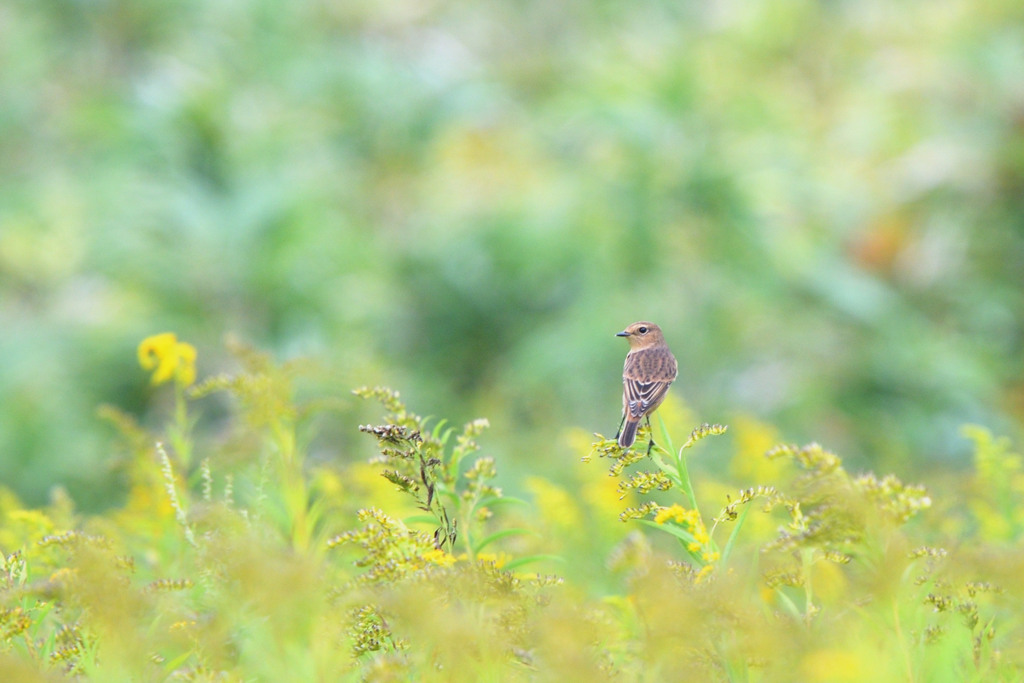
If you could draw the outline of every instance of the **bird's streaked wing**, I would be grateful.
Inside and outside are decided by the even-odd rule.
[[[643,381],[635,379],[623,379],[624,393],[630,416],[637,419],[641,418],[651,409],[658,406],[664,399],[672,381]]]

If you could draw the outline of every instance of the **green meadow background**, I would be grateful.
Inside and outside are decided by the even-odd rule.
[[[158,434],[176,409],[173,387],[154,387],[136,359],[137,344],[150,335],[169,331],[197,348],[199,381],[245,366],[229,348],[242,341],[281,363],[304,358],[296,396],[327,406],[299,434],[306,471],[347,472],[378,452],[359,424],[380,422],[382,410],[350,394],[358,386],[392,386],[414,412],[459,425],[484,416],[491,427],[475,439],[497,467],[496,486],[537,506],[527,518],[589,534],[581,517],[551,517],[608,463],[583,463],[591,442],[616,433],[625,343],[613,335],[635,319],[660,323],[681,367],[664,412],[677,450],[700,422],[730,424],[732,430],[701,445],[689,472],[719,508],[728,489],[759,484],[769,465],[736,463],[779,443],[820,443],[841,456],[848,472],[888,473],[930,489],[935,507],[922,540],[951,546],[971,534],[1013,549],[1024,519],[1016,504],[1024,405],[1024,6],[1017,0],[902,2],[859,0],[460,2],[13,0],[0,7],[0,476],[9,509],[71,504],[84,515],[142,514],[137,471],[110,414],[128,416]],[[183,472],[200,487],[197,463],[209,456],[214,475],[239,463],[236,403],[216,392],[190,401],[195,453]],[[975,475],[982,451],[995,454],[1012,485],[995,506],[1011,522],[986,536],[983,522],[946,525],[940,517],[964,512],[955,484]],[[543,567],[575,576],[584,595],[619,590],[600,571],[625,526],[585,548],[570,542],[544,551],[578,558],[573,568]],[[379,500],[346,502],[353,529],[355,509]],[[829,672],[843,656],[825,653],[822,666]]]
[[[346,398],[340,412],[325,421],[317,447],[324,458],[355,459],[365,445],[353,428],[365,416],[347,392],[362,383],[392,385],[421,410],[462,422],[485,414],[509,485],[538,468],[557,478],[579,460],[564,448],[566,429],[615,433],[624,345],[611,335],[638,318],[663,325],[682,370],[673,391],[703,420],[724,422],[744,414],[776,425],[787,440],[824,442],[857,464],[911,475],[963,466],[970,447],[957,430],[968,421],[1018,436],[1024,398],[1024,13],[1018,2],[521,2],[276,2],[14,1],[0,14],[0,478],[34,504],[61,482],[89,509],[109,504],[122,488],[108,458],[112,433],[94,413],[105,402],[145,418],[159,401],[135,363],[134,346],[147,335],[170,330],[198,347],[200,376],[230,368],[222,340],[230,333],[283,359],[306,356],[323,365],[314,393]]]

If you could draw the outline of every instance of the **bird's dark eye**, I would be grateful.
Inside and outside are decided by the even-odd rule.
[[[642,334],[646,334],[648,332],[648,328],[646,326],[642,326],[638,328],[638,332]]]

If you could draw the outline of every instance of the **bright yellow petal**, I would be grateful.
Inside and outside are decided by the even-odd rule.
[[[146,370],[152,370],[156,368],[161,359],[170,354],[177,342],[176,334],[168,332],[150,336],[144,339],[139,345],[137,350],[138,360],[141,367]]]
[[[159,385],[169,380],[174,375],[177,364],[177,358],[172,354],[159,356],[159,363],[151,378],[152,385]]]
[[[194,346],[186,342],[178,342],[175,348],[177,354],[182,361],[189,363],[194,363],[198,354]]]

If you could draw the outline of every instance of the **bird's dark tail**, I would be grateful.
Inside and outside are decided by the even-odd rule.
[[[639,425],[639,420],[635,421],[627,419],[624,424],[621,432],[619,435],[618,442],[621,448],[629,448],[634,443]]]

